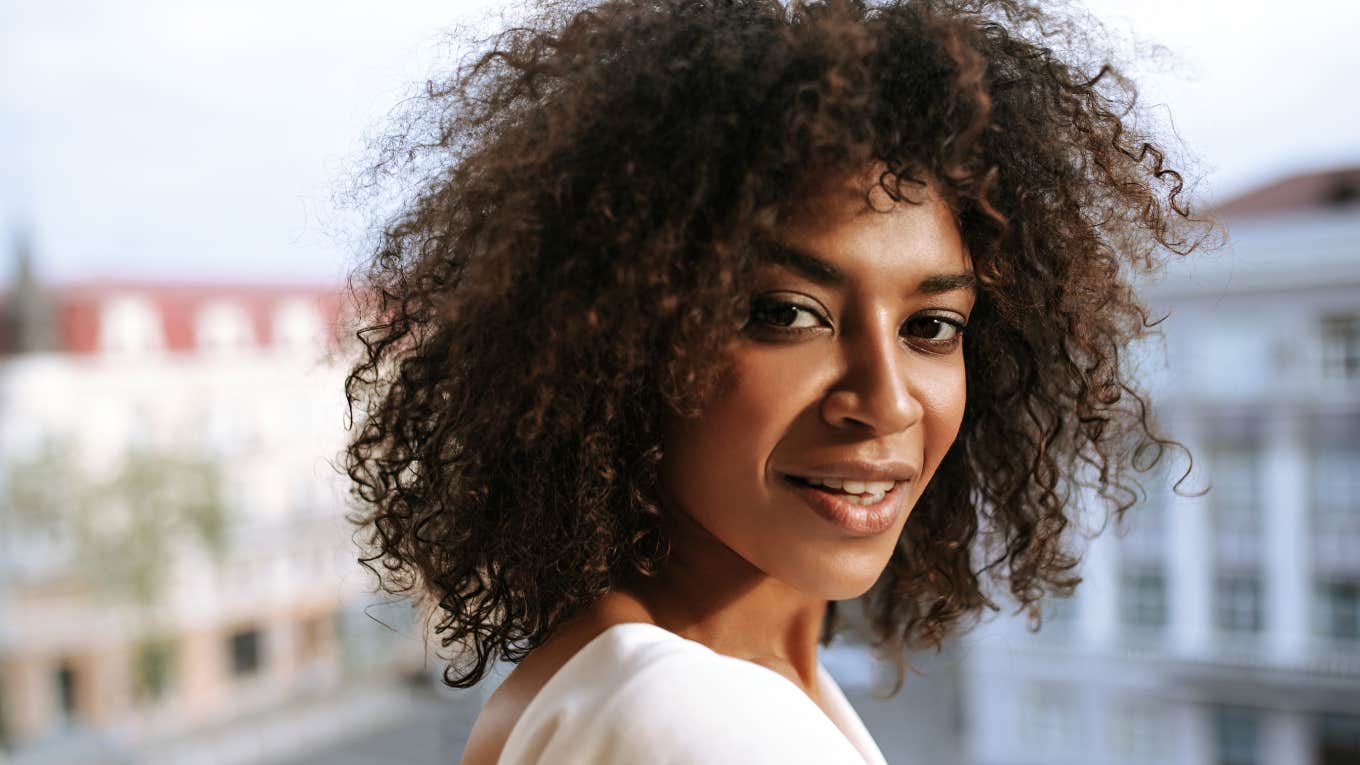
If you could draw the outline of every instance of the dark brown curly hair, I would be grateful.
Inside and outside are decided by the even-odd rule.
[[[584,0],[543,5],[524,23],[481,43],[447,80],[432,82],[399,113],[400,129],[383,141],[377,171],[414,182],[400,209],[383,224],[375,255],[355,283],[367,320],[358,334],[364,352],[345,383],[354,423],[345,466],[354,483],[362,558],[385,589],[426,603],[443,647],[457,649],[444,681],[459,688],[475,684],[495,657],[516,662],[626,576],[655,573],[669,554],[657,490],[664,418],[697,414],[723,370],[722,350],[749,314],[748,278],[761,242],[823,181],[882,167],[876,184],[897,200],[927,181],[952,207],[981,283],[964,346],[968,394],[960,435],[918,502],[881,578],[862,599],[876,645],[889,655],[939,643],[993,601],[989,584],[1003,586],[1033,618],[1045,592],[1065,594],[1076,584],[1076,493],[1093,490],[1117,517],[1134,504],[1139,487],[1130,470],[1151,467],[1172,444],[1156,433],[1127,363],[1127,347],[1155,325],[1130,285],[1169,253],[1188,253],[1208,231],[1183,202],[1183,180],[1136,123],[1134,88],[1113,66],[1082,60],[1090,27],[1018,0],[794,0]],[[839,626],[833,603],[821,638],[829,642]]]

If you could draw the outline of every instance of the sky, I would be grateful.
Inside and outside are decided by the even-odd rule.
[[[336,195],[363,163],[367,139],[382,131],[389,111],[450,59],[446,33],[455,23],[494,26],[495,3],[418,0],[203,0],[0,0],[0,255],[22,234],[31,244],[39,277],[59,281],[90,279],[325,283],[341,280],[361,259],[363,212],[336,205]],[[1244,0],[1090,0],[1087,6],[1112,32],[1151,116],[1173,130],[1197,161],[1200,197],[1220,200],[1285,174],[1360,162],[1360,100],[1349,95],[1360,69],[1350,36],[1360,25],[1360,4],[1350,0],[1304,0],[1286,5]],[[0,261],[0,280],[11,270]]]

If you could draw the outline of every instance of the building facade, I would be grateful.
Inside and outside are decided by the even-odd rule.
[[[1148,495],[1127,514],[1122,535],[1102,534],[1089,547],[1076,597],[1049,603],[1041,632],[1032,635],[1018,619],[995,620],[969,639],[965,650],[966,760],[981,765],[1088,763],[1207,765],[1336,765],[1360,762],[1360,205],[1360,169],[1297,177],[1256,191],[1219,210],[1229,241],[1221,251],[1191,255],[1144,285],[1143,293],[1162,322],[1163,337],[1141,349],[1137,361],[1161,428],[1192,451],[1195,466],[1178,493],[1171,487],[1184,471],[1184,462],[1144,478]]]
[[[15,762],[143,762],[156,747],[190,749],[195,735],[341,691],[358,676],[422,661],[401,608],[375,614],[371,584],[355,561],[346,514],[346,479],[338,468],[345,432],[342,290],[304,287],[95,283],[44,287],[31,278],[22,252],[17,277],[4,301],[5,322],[0,351],[0,742]],[[386,618],[398,628],[391,640],[377,622]]]

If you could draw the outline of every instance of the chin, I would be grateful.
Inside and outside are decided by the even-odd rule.
[[[835,551],[823,553],[817,561],[807,561],[782,579],[791,586],[825,600],[849,600],[858,598],[870,590],[880,578],[890,559],[893,546],[888,546],[886,550]]]

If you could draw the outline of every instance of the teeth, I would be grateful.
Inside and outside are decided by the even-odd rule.
[[[867,498],[871,503],[879,501],[885,494],[893,489],[895,482],[891,481],[856,481],[852,480],[844,481],[840,479],[828,478],[808,478],[804,479],[808,484],[825,487],[852,495],[857,495]]]
[[[874,505],[881,501],[885,495],[880,493],[880,494],[845,495],[844,499],[854,504],[865,506]]]

